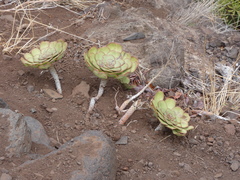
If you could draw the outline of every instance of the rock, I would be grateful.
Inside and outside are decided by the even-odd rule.
[[[15,156],[19,156],[30,151],[32,142],[31,139],[31,132],[26,122],[21,114],[17,113],[14,112],[9,109],[4,109],[0,108],[0,123],[3,128],[0,132],[0,140],[1,144],[0,149],[0,156],[5,156],[5,155],[9,157]]]
[[[180,153],[176,152],[174,152],[173,155],[176,156],[180,157],[182,155]]]
[[[155,80],[152,84],[154,86],[159,86],[162,88],[173,88],[179,85],[183,76],[182,67],[184,67],[185,62],[184,59],[184,50],[181,45],[181,43],[176,40],[173,40],[177,38],[174,38],[170,39],[170,37],[169,37],[165,39],[160,35],[155,35],[150,41],[144,44],[145,63],[144,60],[142,63],[144,67],[146,67],[150,68],[150,70],[146,77],[148,81],[149,81],[155,77],[160,71],[161,73]]]
[[[34,86],[30,85],[27,86],[27,91],[30,93],[34,91]]]
[[[219,47],[225,47],[225,43],[223,42],[222,42],[220,38],[215,38],[215,37],[211,39],[209,43],[209,46],[214,48]]]
[[[193,145],[197,145],[199,143],[196,139],[192,138],[190,140],[189,138],[189,143]]]
[[[16,168],[11,173],[14,178],[21,179],[32,179],[32,174],[40,174],[42,179],[52,179],[51,175],[54,175],[54,179],[84,180],[115,180],[116,172],[116,154],[113,142],[105,135],[99,131],[87,131],[80,136],[76,137],[62,146],[57,150],[51,152],[39,158],[34,160],[28,161]]]
[[[31,108],[30,111],[32,113],[36,113],[38,111],[34,108]]]
[[[136,32],[138,33],[134,33],[123,39],[123,41],[127,41],[141,39],[145,38],[145,34],[140,32]]]
[[[2,174],[0,178],[0,180],[12,180],[12,178],[9,174],[3,173]]]
[[[62,99],[63,97],[64,96],[60,94],[55,91],[54,91],[50,89],[43,89],[44,93],[46,93],[50,98],[57,99]]]
[[[183,169],[189,172],[192,172],[192,169],[190,165],[185,163],[183,168],[185,168]]]
[[[238,55],[239,51],[240,50],[236,47],[226,47],[225,50],[226,48],[227,52],[226,56],[232,58],[232,59],[236,59]]]
[[[227,134],[231,135],[235,135],[236,131],[236,129],[234,125],[232,124],[228,124],[224,125],[224,128]]]
[[[123,136],[114,144],[121,145],[126,145],[128,142],[128,136]]]
[[[86,97],[87,98],[91,97],[89,95],[90,86],[84,81],[81,81],[81,83],[75,87],[72,91],[72,96],[74,96],[79,93],[80,93]]]
[[[41,144],[48,146],[50,145],[50,140],[46,133],[45,129],[44,128],[41,123],[37,120],[29,116],[25,116],[23,119],[27,122],[27,126],[31,129],[31,139],[34,143]]]
[[[26,73],[22,70],[19,70],[18,73],[21,77],[22,76]]]
[[[234,171],[234,172],[238,170],[240,166],[240,164],[237,160],[233,160],[230,166],[231,170]]]
[[[219,173],[215,174],[214,178],[221,178],[223,175],[223,173]]]
[[[2,99],[0,97],[0,108],[8,108],[8,106],[6,102]]]

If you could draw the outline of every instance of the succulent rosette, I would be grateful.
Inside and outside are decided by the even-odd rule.
[[[61,39],[56,41],[51,42],[47,41],[44,41],[40,43],[39,48],[35,48],[30,51],[29,53],[25,53],[23,57],[21,59],[22,63],[26,66],[29,66],[41,69],[48,69],[51,65],[54,62],[62,58],[66,49],[67,49],[67,43]]]
[[[176,106],[176,102],[175,100],[171,98],[166,98],[168,99],[164,100],[164,94],[162,91],[158,91],[160,92],[157,92],[151,102],[151,108],[152,108],[154,112],[156,117],[159,119],[160,123],[164,125],[173,131],[173,135],[174,134],[178,136],[185,136],[188,130],[190,130],[194,128],[193,126],[189,126],[188,123],[190,121],[190,117],[189,114],[184,112],[180,107]]]
[[[138,60],[130,54],[123,51],[123,49],[121,45],[116,43],[112,43],[100,48],[94,47],[90,48],[88,52],[84,54],[84,57],[86,64],[91,71],[97,76],[102,79],[106,79],[109,77],[117,79],[121,81],[122,83],[127,84],[131,81],[130,80],[127,76],[131,73],[135,71],[138,65]]]

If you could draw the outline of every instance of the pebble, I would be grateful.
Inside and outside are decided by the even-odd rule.
[[[130,169],[127,167],[122,167],[121,169],[124,171],[128,171]]]
[[[63,96],[55,91],[54,91],[50,89],[43,89],[44,93],[48,95],[50,97],[54,99],[62,99],[63,97]]]
[[[240,166],[240,164],[237,160],[233,160],[230,167],[233,172],[234,170],[234,172],[238,170]]]
[[[22,76],[26,73],[22,70],[19,70],[18,73],[21,77]]]
[[[221,178],[223,175],[223,173],[218,173],[213,177],[216,178]]]
[[[135,130],[131,130],[131,131],[134,135],[137,131]]]
[[[114,144],[120,145],[124,145],[128,144],[128,136],[123,136]]]
[[[226,55],[228,56],[226,57],[229,57],[233,59],[236,59],[238,55],[239,50],[237,50],[239,49],[235,47],[229,48],[226,47],[226,48],[228,52]]]
[[[199,142],[195,139],[191,138],[190,140],[189,138],[189,143],[195,145],[199,144],[197,143]]]
[[[210,137],[207,138],[208,142],[213,143],[214,142],[214,138]]]
[[[180,157],[182,155],[180,153],[176,152],[174,152],[173,155]]]
[[[27,86],[27,91],[30,93],[34,91],[34,86],[30,85]]]
[[[141,39],[145,38],[145,34],[141,32],[137,32],[135,33],[134,33],[123,39],[123,41],[127,41]]]
[[[34,108],[31,108],[30,111],[32,113],[36,113],[38,111]]]
[[[89,92],[90,88],[89,83],[88,85],[85,81],[81,81],[81,83],[75,87],[72,91],[72,96],[76,96],[79,92],[80,93],[86,97],[87,98],[91,97],[89,96]]]

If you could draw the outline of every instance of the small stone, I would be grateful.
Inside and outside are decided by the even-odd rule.
[[[128,142],[128,136],[123,136],[114,144],[121,145],[126,145]]]
[[[52,111],[57,111],[58,109],[54,107],[50,109],[54,110]]]
[[[183,168],[185,164],[186,163],[181,162],[180,161],[179,166]]]
[[[123,41],[127,41],[141,39],[145,38],[145,34],[141,32],[137,32],[135,33],[134,33],[123,39]]]
[[[128,159],[128,162],[133,162],[133,160],[132,159]]]
[[[227,55],[227,57],[229,57],[233,59],[236,59],[238,55],[239,50],[237,49],[239,48],[233,47],[231,48],[226,48],[228,52]]]
[[[30,93],[34,91],[34,86],[30,85],[27,86],[27,91]]]
[[[213,177],[216,178],[221,178],[223,175],[223,173],[218,173]]]
[[[233,172],[234,170],[234,172],[238,170],[240,165],[240,164],[237,160],[233,160],[230,167]]]
[[[5,157],[0,157],[0,161],[4,161],[5,159]]]
[[[151,168],[153,167],[153,162],[148,162],[147,166]]]
[[[232,124],[226,124],[224,127],[224,128],[226,132],[227,133],[231,135],[235,135],[236,131],[236,129],[234,125]]]
[[[124,171],[128,171],[130,169],[127,167],[122,167],[121,169]]]
[[[214,138],[210,137],[207,138],[208,142],[213,143],[214,142]]]
[[[36,113],[38,111],[34,108],[31,108],[30,111],[32,113]]]
[[[46,108],[46,111],[50,113],[53,113],[54,111],[53,112],[52,108]]]
[[[174,152],[173,155],[180,157],[182,155],[180,153],[176,152]]]
[[[135,130],[131,130],[131,131],[134,135],[137,131]]]
[[[12,180],[12,178],[9,174],[3,173],[2,174],[0,178],[0,180]]]
[[[72,91],[72,96],[74,96],[78,94],[79,93],[80,93],[86,97],[87,98],[89,98],[90,97],[88,93],[89,93],[90,87],[85,81],[81,81],[81,83],[75,87]]]
[[[50,97],[54,99],[62,99],[63,97],[63,96],[55,91],[54,91],[50,89],[43,89],[44,93],[48,95]]]
[[[199,136],[199,138],[201,141],[205,141],[206,140],[205,136],[201,136],[203,135]]]
[[[190,140],[189,138],[189,143],[193,145],[197,145],[198,143],[199,142],[195,139],[191,138]]]
[[[19,70],[18,73],[21,77],[22,76],[26,73],[22,70]]]

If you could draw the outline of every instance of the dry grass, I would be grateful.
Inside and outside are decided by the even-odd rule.
[[[222,33],[230,31],[234,31],[228,25],[224,24],[224,21],[223,21],[219,18],[217,14],[217,10],[219,7],[218,2],[215,0],[200,0],[202,1],[193,2],[186,8],[181,8],[174,16],[174,20],[182,25],[188,26],[197,25],[204,23],[209,24],[209,27],[218,33]]]
[[[210,88],[204,87],[203,91],[204,97],[205,111],[211,112],[216,115],[219,115],[224,113],[226,113],[222,111],[226,108],[227,109],[237,110],[240,111],[240,76],[238,72],[240,65],[236,66],[228,67],[229,66],[220,67],[218,64],[214,67],[217,71],[221,71],[218,69],[225,69],[225,72],[220,72],[220,75],[215,72],[209,77],[210,81]],[[240,55],[239,54],[237,61],[235,62],[240,62]]]
[[[64,30],[75,23],[70,22],[68,26],[60,28],[47,24],[41,23],[43,22],[38,21],[38,15],[33,16],[32,14],[46,9],[58,7],[66,9],[73,13],[77,13],[74,11],[72,11],[70,7],[78,8],[82,10],[88,7],[96,4],[103,1],[76,0],[68,1],[64,2],[69,6],[62,6],[58,2],[58,0],[40,0],[38,1],[29,1],[21,3],[22,2],[18,1],[13,8],[6,8],[10,4],[4,5],[4,10],[0,10],[0,12],[5,13],[14,13],[14,19],[11,28],[9,37],[3,42],[1,42],[3,49],[3,53],[12,53],[14,50],[14,53],[19,53],[26,49],[31,48],[37,43],[42,40],[58,32],[69,35],[75,38],[85,41],[89,42],[89,44],[96,44],[96,43],[89,40],[68,32]],[[40,28],[44,30],[44,35],[38,36],[36,35],[35,30]],[[86,14],[82,14],[84,15],[78,17],[78,21],[85,18]],[[92,12],[88,12],[88,16]],[[4,35],[6,38],[7,36],[5,33]],[[3,41],[3,37],[2,40]]]

